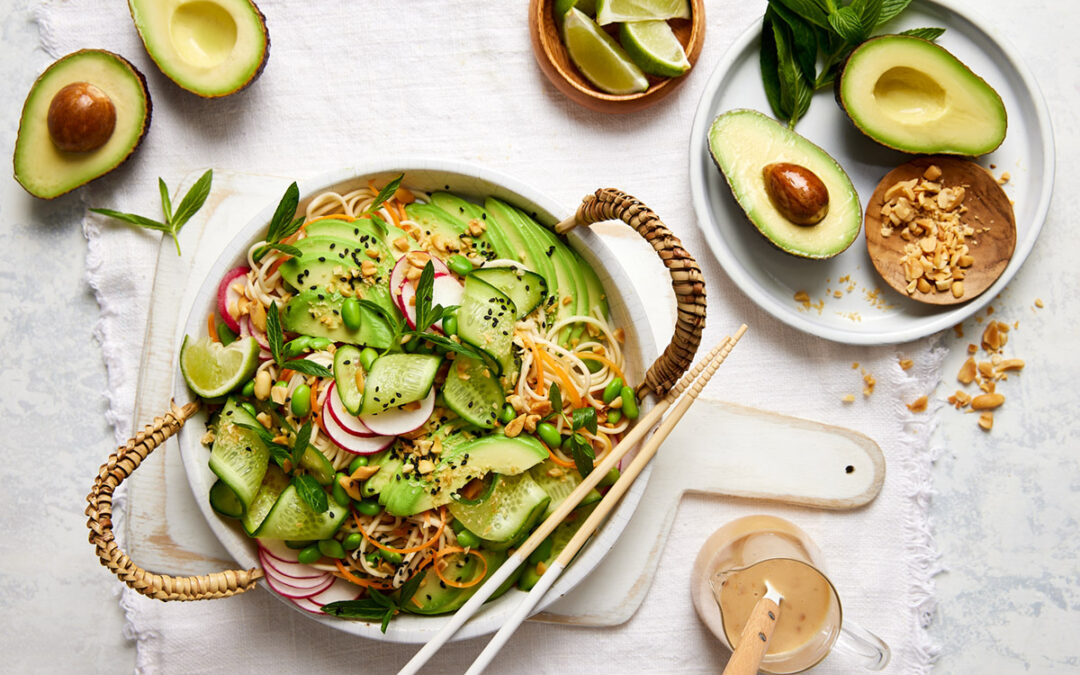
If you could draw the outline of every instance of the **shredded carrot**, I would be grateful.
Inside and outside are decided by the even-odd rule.
[[[282,369],[279,376],[281,381],[288,382],[291,378],[295,371],[288,369]]]
[[[399,212],[400,220],[407,220],[407,214],[405,209],[405,205],[399,201],[397,201],[395,196],[395,201]]]
[[[329,435],[326,429],[323,419],[323,414],[322,409],[314,412],[315,419],[318,426],[322,431],[325,435],[329,437]]]
[[[533,357],[532,363],[535,368],[535,374],[536,382],[532,390],[538,395],[542,396],[547,393],[542,389],[544,382],[544,376],[543,365],[539,349],[535,343],[526,337],[523,337],[525,343],[532,353]]]
[[[399,203],[406,204],[414,202],[415,198],[411,191],[403,187],[399,187],[396,191],[393,196]]]
[[[207,320],[208,332],[211,339],[216,342],[221,342],[220,338],[218,334],[215,320],[215,316],[213,312],[208,314]]]
[[[406,554],[423,550],[432,546],[439,540],[445,527],[446,522],[445,511],[445,506],[440,509],[440,524],[436,532],[431,539],[419,545],[402,549],[397,549],[386,546],[378,542],[365,532],[361,524],[358,516],[354,513],[354,518],[357,528],[365,539],[370,543],[380,549],[391,553]]]
[[[590,351],[575,352],[575,354],[578,358],[583,359],[595,360],[609,367],[613,372],[617,376],[626,384],[629,384],[624,374],[618,366],[612,361],[605,357]]]
[[[565,468],[573,468],[577,466],[573,461],[565,460],[557,454],[549,447],[541,442],[547,450],[549,455],[549,459],[556,464]]]
[[[317,217],[305,222],[303,226],[304,228],[313,223],[325,220],[341,220],[347,222],[353,222],[355,218],[342,213],[338,213],[336,214],[330,214]]]
[[[361,579],[350,572],[343,564],[340,560],[335,559],[334,562],[342,576],[350,582],[356,585],[367,588],[375,588],[384,590],[392,588],[392,584],[380,581],[369,580]]]
[[[395,205],[390,201],[389,201],[384,205],[392,220],[395,227],[401,230],[401,220],[393,207]]]
[[[468,551],[460,547],[452,546],[441,548],[435,555],[435,563],[433,567],[440,580],[447,585],[457,588],[468,588],[477,584],[487,576],[488,566],[486,558],[477,551],[472,549]],[[464,553],[466,556],[473,555],[479,558],[483,567],[482,572],[478,574],[471,580],[464,583],[451,580],[444,576],[438,564],[440,559],[452,553]]]
[[[563,394],[569,398],[574,407],[581,407],[582,400],[571,377],[554,359],[545,352],[541,350],[540,355],[546,362],[562,383],[564,388]]]

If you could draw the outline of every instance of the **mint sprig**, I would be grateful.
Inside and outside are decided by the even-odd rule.
[[[253,253],[253,259],[257,262],[272,250],[277,250],[299,258],[302,252],[294,246],[280,243],[285,239],[291,236],[300,229],[304,222],[304,217],[295,216],[299,203],[299,192],[297,183],[293,182],[289,185],[279,203],[269,223],[265,243]]]
[[[400,612],[412,613],[408,604],[417,591],[427,571],[426,569],[418,572],[401,586],[396,599],[374,588],[369,588],[367,596],[358,600],[338,601],[322,606],[322,612],[342,618],[381,622],[381,631],[385,633],[390,621]]]
[[[172,238],[175,244],[178,256],[181,255],[178,235],[182,228],[204,204],[209,194],[212,183],[212,170],[208,170],[192,185],[174,212],[168,189],[163,179],[159,177],[159,188],[164,222],[158,221],[139,215],[102,208],[89,208],[90,211],[141,227],[162,232]]]

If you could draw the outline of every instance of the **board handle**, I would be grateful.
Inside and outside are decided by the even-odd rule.
[[[706,298],[704,277],[695,259],[686,251],[681,242],[649,207],[636,198],[613,188],[602,188],[584,198],[575,215],[557,224],[554,229],[561,235],[579,225],[587,226],[594,223],[612,220],[621,220],[639,233],[655,250],[670,273],[677,304],[677,318],[673,336],[661,356],[650,366],[642,383],[638,388],[639,397],[651,391],[660,398],[671,389],[691,364],[700,344],[706,316]]]
[[[256,581],[264,575],[260,569],[232,570],[197,576],[177,577],[153,573],[138,566],[120,549],[115,540],[112,521],[112,497],[115,490],[155,449],[180,430],[184,423],[199,410],[199,402],[192,402],[178,407],[173,400],[170,410],[148,425],[116,450],[101,467],[87,498],[89,504],[85,512],[89,518],[87,524],[90,530],[89,542],[94,546],[102,564],[130,587],[145,596],[164,601],[187,601],[230,597],[254,588]]]

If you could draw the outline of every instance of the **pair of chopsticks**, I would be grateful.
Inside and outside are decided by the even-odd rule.
[[[624,495],[748,328],[744,323],[733,335],[721,341],[668,392],[627,434],[562,503],[448,621],[444,627],[399,671],[399,675],[416,673],[475,613],[483,604],[518,568],[614,466],[647,435],[659,421],[660,426],[641,449],[559,555],[517,607],[473,663],[467,673],[479,673],[487,666],[521,623],[525,620],[568,565]],[[661,420],[664,414],[689,387],[689,392],[679,400],[671,414]]]

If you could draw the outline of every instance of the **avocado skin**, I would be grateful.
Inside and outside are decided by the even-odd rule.
[[[268,62],[271,46],[271,40],[268,28],[266,24],[266,17],[258,6],[250,0],[245,0],[258,18],[258,22],[265,40],[265,47],[259,64],[249,78],[238,87],[232,90],[218,94],[209,94],[197,91],[172,78],[166,71],[153,52],[146,48],[146,42],[139,25],[135,20],[135,11],[131,0],[128,3],[130,15],[146,51],[148,55],[163,74],[181,88],[203,98],[211,99],[220,98],[237,93],[247,88],[260,77]]]
[[[81,183],[73,186],[62,192],[52,195],[39,195],[32,191],[27,185],[23,183],[15,169],[15,160],[13,156],[13,175],[15,179],[27,192],[36,197],[47,200],[55,199],[106,175],[125,163],[141,144],[149,129],[152,116],[152,100],[148,89],[146,77],[135,65],[120,55],[110,51],[101,49],[82,49],[62,57],[49,66],[35,81],[29,91],[20,116],[20,122],[16,139],[23,135],[23,123],[27,104],[29,104],[33,92],[45,75],[71,58],[88,53],[99,53],[107,55],[117,60],[120,64],[128,69],[136,76],[146,103],[146,112],[139,135],[127,154],[122,158],[110,169]],[[44,119],[39,122],[45,124]]]

